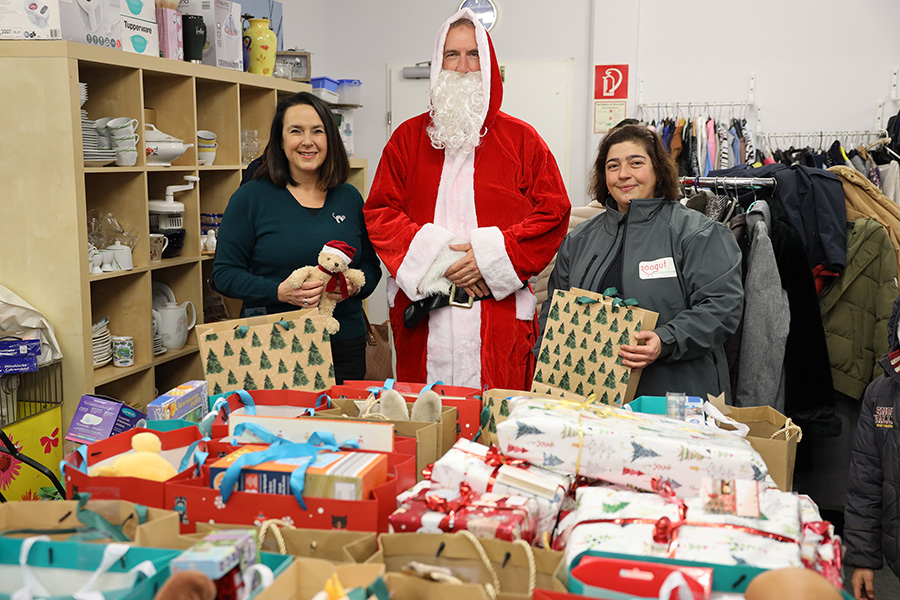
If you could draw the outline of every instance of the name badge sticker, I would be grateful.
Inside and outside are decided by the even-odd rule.
[[[677,273],[673,257],[664,257],[650,261],[644,261],[639,263],[639,277],[644,280],[653,279],[673,278],[677,277]]]

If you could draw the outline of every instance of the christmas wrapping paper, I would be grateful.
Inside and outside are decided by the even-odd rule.
[[[533,466],[524,461],[504,457],[494,445],[490,448],[460,438],[449,451],[432,466],[430,479],[440,487],[454,489],[464,482],[474,491],[524,496],[535,500],[537,507],[536,538],[541,541],[546,535],[551,536],[555,527],[561,504],[570,485],[570,479],[566,476]]]
[[[610,486],[579,488],[576,495],[577,507],[571,518],[575,525],[571,528],[565,549],[567,565],[584,552],[591,551],[675,559],[723,565],[741,565],[770,569],[802,565],[799,540],[801,536],[800,507],[797,495],[776,490],[765,490],[760,493],[761,518],[709,513],[703,510],[703,500],[696,496],[680,500],[659,494],[632,491]]]
[[[801,545],[802,560],[805,566],[821,574],[838,588],[843,588],[842,566],[842,547],[840,538],[835,535],[834,526],[829,522],[823,520],[815,503],[809,496],[799,495],[802,528]]]
[[[764,480],[767,474],[766,463],[746,440],[730,433],[657,415],[635,413],[607,406],[579,404],[562,400],[513,399],[511,416],[497,427],[500,449],[507,456],[524,459],[535,465],[562,473],[588,477],[652,491],[654,480],[660,478],[669,482],[680,496],[699,496],[701,479],[705,476],[722,479],[741,479]]]
[[[538,506],[533,499],[517,496],[473,492],[465,484],[455,489],[435,488],[423,489],[408,499],[389,517],[390,533],[436,533],[468,530],[477,537],[501,539],[511,541],[522,539],[530,543],[534,538],[534,526]]]

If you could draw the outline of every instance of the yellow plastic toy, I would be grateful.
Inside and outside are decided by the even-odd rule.
[[[111,465],[100,466],[91,471],[91,476],[114,477],[135,477],[162,482],[166,481],[177,474],[177,469],[160,456],[161,448],[161,442],[155,434],[147,432],[141,432],[132,437],[131,443],[134,452],[122,455]]]

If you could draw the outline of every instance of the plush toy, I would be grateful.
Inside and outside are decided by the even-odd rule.
[[[112,477],[135,477],[162,482],[174,477],[177,473],[176,469],[160,455],[161,449],[161,442],[155,434],[147,432],[142,432],[133,436],[131,442],[134,452],[120,456],[112,465],[98,467],[92,471],[91,476]]]
[[[359,289],[365,285],[365,275],[361,270],[348,268],[356,250],[342,241],[334,240],[325,244],[318,256],[318,266],[304,266],[294,271],[289,278],[290,283],[295,289],[300,287],[306,281],[322,281],[326,286],[318,305],[318,312],[326,318],[326,331],[330,334],[338,333],[340,327],[339,322],[332,316],[337,302],[326,294],[330,292],[339,292],[343,298],[349,297],[348,281],[353,284]]]
[[[355,401],[361,418],[369,418],[375,415],[382,415],[385,419],[395,421],[440,422],[442,407],[442,402],[440,397],[437,393],[430,389],[421,392],[414,403],[411,412],[408,408],[405,398],[394,389],[382,390],[378,398],[373,393],[365,400]]]

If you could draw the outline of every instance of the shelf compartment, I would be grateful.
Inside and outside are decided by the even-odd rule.
[[[240,164],[240,134],[239,89],[237,84],[204,79],[196,79],[196,85],[198,130],[208,130],[217,134],[217,148],[215,161],[220,164]],[[192,141],[196,144],[196,135]]]
[[[214,260],[205,260],[202,262],[203,292],[203,299],[204,303],[203,312],[203,322],[205,323],[238,318],[242,307],[242,301],[229,298],[219,293],[212,284],[212,272],[214,264]],[[207,258],[214,259],[214,255]],[[222,299],[220,304],[218,298]]]
[[[198,259],[200,254],[199,186],[196,182],[193,189],[176,193],[173,200],[184,204],[183,225],[185,232],[185,238],[183,247],[179,255],[165,260]],[[177,171],[154,171],[148,174],[148,199],[153,200],[165,200],[166,196],[165,190],[168,185],[186,185],[185,175],[197,175],[196,170],[188,173]],[[149,207],[145,205],[145,208],[148,212],[148,224],[149,222]]]
[[[184,141],[185,144],[194,144],[182,156],[173,161],[173,166],[189,166],[196,165],[196,109],[194,80],[190,77],[143,71],[144,95],[144,107],[156,110],[156,127],[161,131]]]
[[[155,384],[159,395],[163,394],[179,385],[191,380],[203,380],[202,367],[199,352],[195,351],[189,354],[175,357],[174,359],[159,365],[155,368]]]
[[[104,117],[125,117],[137,119],[140,124],[142,120],[143,95],[141,75],[138,69],[116,66],[101,63],[81,61],[78,65],[78,81],[87,84],[88,100],[81,108],[87,111],[88,119],[94,121]],[[143,157],[139,153],[138,165],[142,164]],[[139,133],[143,126],[137,128]],[[80,136],[76,136],[80,142]]]
[[[202,322],[202,306],[198,306],[198,302],[202,302],[202,288],[201,265],[197,261],[187,264],[174,266],[166,269],[152,271],[152,280],[162,283],[169,287],[174,295],[178,305],[183,304],[186,300],[190,300],[196,312],[197,322]],[[188,333],[187,341],[185,347],[197,345],[195,330],[193,327]],[[155,359],[165,359],[168,353],[155,357]],[[178,353],[185,348],[173,352]]]
[[[146,406],[156,398],[153,368],[146,367],[125,373],[115,379],[102,384],[96,387],[95,393],[101,394],[115,398],[134,408],[146,412]],[[124,369],[116,369],[120,372]]]
[[[258,131],[259,150],[256,156],[261,155],[269,140],[269,132],[277,101],[277,94],[274,90],[244,85],[240,85],[240,130],[246,130],[250,129]]]
[[[112,172],[106,173],[85,173],[85,189],[87,213],[88,218],[95,216],[102,219],[108,214],[112,214],[126,233],[137,234],[136,244],[131,255],[136,268],[147,267],[149,263],[149,240],[144,233],[148,230],[149,218],[146,208],[144,175],[139,172]],[[97,279],[103,276],[95,275]]]
[[[105,317],[109,318],[108,329],[112,335],[125,335],[134,337],[134,370],[149,367],[152,359],[152,328],[150,275],[145,272],[128,277],[121,277],[93,282],[90,289],[91,303],[91,321],[87,326],[87,334],[85,338],[87,357],[92,356],[91,325]],[[94,370],[94,382],[122,376],[109,370],[128,372],[110,365]]]
[[[242,172],[234,169],[229,171],[205,171],[200,173],[200,213],[224,213],[230,198],[240,185]]]

